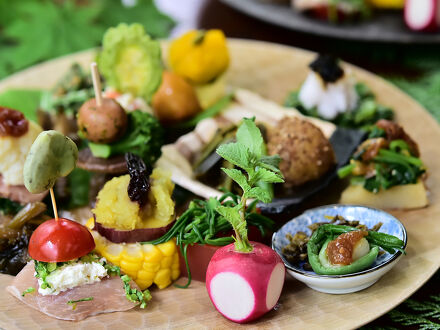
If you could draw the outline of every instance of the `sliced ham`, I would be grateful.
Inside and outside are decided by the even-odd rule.
[[[0,174],[0,197],[7,198],[13,201],[23,204],[42,201],[47,194],[47,191],[39,194],[32,194],[28,191],[24,185],[9,185],[4,182]]]
[[[123,286],[123,283],[119,276],[112,276],[95,283],[81,286],[68,290],[57,295],[49,295],[43,296],[38,293],[38,282],[34,275],[34,262],[30,261],[15,278],[12,283],[6,290],[18,299],[33,308],[49,316],[59,319],[65,320],[78,321],[97,314],[121,311],[126,311],[135,307],[134,303],[127,300]],[[89,301],[77,302],[75,310],[67,302],[71,300],[77,300],[93,296],[93,300]],[[35,291],[27,294],[23,297],[21,293],[30,287],[35,288]],[[133,281],[130,286],[138,288]]]

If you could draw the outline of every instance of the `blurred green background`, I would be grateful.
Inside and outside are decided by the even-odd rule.
[[[166,38],[174,25],[174,21],[159,11],[152,0],[126,1],[112,0],[0,0],[0,79],[20,70],[39,62],[70,53],[98,46],[101,42],[104,31],[109,27],[114,26],[121,22],[131,23],[136,22],[143,24],[147,32],[157,38]]]

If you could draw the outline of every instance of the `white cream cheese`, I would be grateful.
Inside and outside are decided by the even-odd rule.
[[[46,282],[51,286],[42,290],[41,286],[44,282],[40,279],[38,279],[39,287],[38,292],[42,295],[56,295],[62,292],[75,287],[87,284],[91,284],[100,281],[103,277],[107,276],[107,271],[99,262],[84,263],[80,262],[78,263],[66,264],[52,272],[51,274],[46,277]]]

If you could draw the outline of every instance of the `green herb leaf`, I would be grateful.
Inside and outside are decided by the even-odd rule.
[[[247,171],[252,169],[250,162],[251,156],[246,146],[242,144],[238,143],[230,143],[224,144],[218,147],[216,152],[222,157],[233,164],[246,170]]]
[[[249,198],[254,198],[263,202],[264,203],[270,203],[270,202],[272,199],[272,197],[270,193],[266,190],[260,187],[253,187],[253,188],[248,191],[247,190],[246,197]]]
[[[268,157],[264,155],[266,149],[260,131],[255,124],[253,119],[248,119],[244,118],[238,130],[236,143],[223,144],[217,148],[217,153],[222,157],[231,163],[239,167],[247,172],[247,177],[237,169],[223,169],[228,176],[238,183],[243,190],[243,193],[239,203],[235,205],[222,205],[217,207],[217,211],[231,224],[235,232],[235,250],[242,252],[250,252],[253,248],[250,243],[247,236],[246,218],[247,198],[254,198],[265,203],[269,203],[272,199],[273,193],[271,186],[267,183],[284,182],[277,165],[279,162],[279,157]]]
[[[72,305],[72,310],[75,310],[77,306],[77,304],[78,302],[91,301],[95,298],[91,297],[86,297],[88,298],[84,298],[76,300],[70,300],[66,303],[69,305]]]
[[[122,275],[121,278],[124,284],[124,289],[126,293],[126,298],[130,301],[134,302],[135,303],[140,303],[140,308],[145,308],[147,304],[147,303],[152,297],[149,291],[150,290],[141,291],[135,288],[132,288],[130,285],[131,278],[127,275]]]
[[[26,294],[31,293],[35,291],[35,288],[31,287],[28,288],[22,292],[22,293],[23,298]]]
[[[246,191],[250,189],[251,188],[248,183],[247,180],[246,176],[239,170],[235,169],[231,169],[223,168],[221,169],[241,187],[243,191]]]
[[[284,181],[280,174],[274,172],[264,168],[260,168],[256,171],[255,171],[251,178],[249,179],[252,183],[255,182],[262,181],[268,183],[280,183],[284,182]]]
[[[262,156],[257,164],[259,166],[267,169],[276,173],[281,173],[280,169],[279,171],[279,166],[281,159],[279,156],[280,155],[274,155],[272,156]]]
[[[113,265],[106,263],[104,266],[104,267],[107,271],[107,274],[110,276],[121,276],[121,271],[119,266]]]
[[[263,139],[260,131],[258,127],[254,124],[254,119],[250,119],[244,118],[242,123],[239,127],[236,134],[236,138],[238,143],[246,146],[249,150],[256,158],[260,158],[263,154],[265,147]]]
[[[219,206],[217,207],[217,211],[225,218],[229,221],[234,228],[236,228],[243,227],[240,215],[240,205],[237,205],[233,207]]]

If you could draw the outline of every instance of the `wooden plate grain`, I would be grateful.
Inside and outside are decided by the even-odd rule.
[[[345,295],[330,295],[316,292],[288,276],[277,308],[256,322],[240,327],[269,329],[286,328],[305,328],[309,329],[330,328],[346,329],[358,327],[380,316],[401,302],[419,288],[440,266],[440,128],[434,119],[417,103],[399,90],[375,75],[349,65],[360,80],[368,84],[376,94],[380,102],[395,109],[398,120],[420,145],[422,157],[428,168],[429,207],[412,211],[396,211],[390,212],[403,222],[408,232],[407,256],[403,257],[394,269],[373,286],[361,292]],[[203,283],[194,282],[189,289],[184,290],[171,287],[161,291],[153,290],[153,300],[145,310],[135,309],[129,312],[98,315],[77,323],[52,319],[27,307],[5,292],[5,288],[12,280],[12,276],[0,275],[0,328],[65,329],[72,328],[91,329],[174,328],[184,329],[203,328],[228,329],[239,326],[221,317],[212,306]],[[307,75],[307,65],[315,55],[306,51],[268,43],[230,39],[231,65],[227,78],[230,85],[243,87],[257,92],[268,98],[281,102],[289,90],[297,89]],[[93,57],[94,52],[83,52],[41,64],[12,76],[0,83],[0,91],[10,87],[27,87],[50,88],[74,61],[87,65]]]

